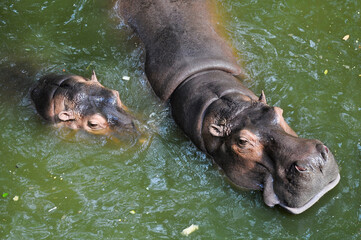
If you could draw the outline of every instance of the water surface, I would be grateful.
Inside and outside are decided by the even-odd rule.
[[[168,104],[160,101],[151,90],[143,71],[144,51],[137,37],[123,23],[112,4],[101,0],[4,0],[0,4],[0,193],[7,193],[0,200],[0,239],[182,239],[181,231],[192,224],[199,224],[199,230],[192,233],[191,239],[359,239],[361,226],[360,172],[361,142],[361,67],[360,63],[361,39],[361,3],[357,1],[296,1],[218,0],[217,6],[228,39],[234,48],[238,60],[248,75],[245,84],[257,94],[264,90],[270,104],[282,107],[287,121],[301,137],[321,139],[333,151],[340,167],[341,181],[338,186],[302,215],[292,215],[277,207],[273,209],[265,206],[260,192],[239,190],[233,187],[205,154],[197,150],[172,120]],[[49,72],[78,74],[89,77],[94,68],[101,83],[120,92],[121,99],[141,121],[141,128],[146,134],[138,141],[118,142],[103,136],[92,136],[84,133],[50,127],[38,116],[29,98],[29,91],[40,76]],[[122,79],[125,75],[130,77],[129,82]]]

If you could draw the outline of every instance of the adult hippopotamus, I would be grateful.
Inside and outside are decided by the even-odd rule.
[[[242,72],[236,61],[231,49],[217,32],[214,24],[211,1],[203,0],[121,0],[118,6],[125,20],[136,32],[144,44],[146,52],[145,71],[148,79],[155,93],[163,100],[170,100],[173,116],[176,122],[198,147],[213,158],[232,182],[241,187],[250,189],[263,190],[264,203],[271,207],[278,204],[293,213],[298,214],[309,208],[323,195],[338,184],[340,178],[338,166],[330,150],[321,141],[299,138],[284,120],[281,108],[269,106],[263,92],[259,98],[241,83],[238,77]]]
[[[106,134],[114,131],[118,133],[132,132],[136,131],[133,118],[131,114],[127,112],[126,107],[122,104],[117,91],[106,88],[100,84],[94,71],[90,79],[75,75],[48,75],[41,78],[36,86],[31,92],[31,97],[39,114],[45,119],[54,124],[66,126],[73,129],[83,129],[91,133],[100,134]]]

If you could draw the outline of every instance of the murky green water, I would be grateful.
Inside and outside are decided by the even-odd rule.
[[[357,0],[349,1],[287,1],[227,0],[217,2],[225,19],[224,24],[230,41],[236,50],[240,64],[245,68],[251,78],[244,83],[257,93],[264,89],[270,103],[284,108],[287,121],[303,137],[321,139],[332,149],[339,163],[342,178],[340,184],[302,215],[291,215],[279,208],[272,209],[264,206],[260,192],[238,190],[232,187],[206,156],[194,147],[172,120],[168,105],[160,102],[150,89],[143,71],[144,52],[139,41],[120,20],[111,4],[101,0],[1,0],[0,8],[0,195],[0,239],[173,239],[186,238],[179,233],[191,224],[198,224],[200,229],[189,236],[194,239],[360,239],[361,219],[360,161],[361,153],[361,57],[361,2]],[[36,114],[29,98],[29,90],[39,76],[49,72],[68,72],[90,77],[91,69],[96,70],[99,79],[106,86],[118,90],[123,101],[143,123],[142,128],[148,134],[140,141],[119,143],[101,136],[91,136],[81,132],[74,132],[49,126]],[[131,76],[129,81],[121,80],[124,75]],[[342,40],[348,34],[349,40]]]

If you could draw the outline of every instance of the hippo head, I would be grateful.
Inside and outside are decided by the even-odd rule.
[[[31,91],[31,97],[39,114],[45,119],[57,125],[63,125],[73,129],[83,129],[90,133],[105,134],[114,131],[120,133],[136,131],[133,121],[133,117],[127,112],[125,106],[121,103],[118,92],[104,87],[98,81],[94,71],[90,80],[76,75],[48,75],[40,79],[38,85]]]
[[[204,138],[209,152],[217,163],[221,167],[232,182],[241,187],[253,189],[263,189],[264,202],[271,207],[277,204],[296,214],[303,212],[311,206],[322,196],[339,182],[340,177],[337,164],[330,150],[321,141],[299,138],[284,120],[281,108],[268,106],[263,92],[259,100],[243,101],[243,104],[236,104],[228,101],[227,106],[228,110],[223,110],[208,124]]]

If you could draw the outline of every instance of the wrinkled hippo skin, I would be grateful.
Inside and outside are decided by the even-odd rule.
[[[296,215],[306,210],[328,191],[338,184],[340,177],[337,164],[330,150],[321,141],[299,138],[282,117],[282,109],[268,105],[263,91],[259,98],[251,91],[241,84],[237,76],[241,75],[241,69],[237,64],[231,49],[216,31],[213,21],[211,1],[199,0],[186,1],[168,0],[121,0],[119,8],[124,19],[135,31],[145,45],[146,53],[145,72],[154,91],[163,100],[170,100],[174,119],[181,128],[200,149],[210,155],[223,170],[229,179],[238,186],[250,189],[262,190],[265,204],[272,207],[278,204]]]
[[[100,84],[94,71],[90,80],[77,75],[48,75],[43,77],[39,80],[37,85],[31,92],[31,97],[39,114],[48,121],[56,125],[62,125],[74,129],[83,129],[90,133],[101,134],[106,134],[111,132],[124,133],[136,131],[133,117],[126,111],[126,107],[121,102],[117,91],[106,88]]]

